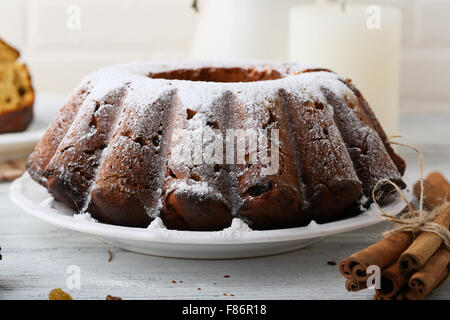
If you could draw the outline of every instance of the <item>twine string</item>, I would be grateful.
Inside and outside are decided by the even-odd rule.
[[[420,180],[419,210],[415,210],[413,206],[409,202],[401,189],[392,180],[385,178],[378,181],[372,191],[372,195],[373,201],[381,213],[381,217],[385,220],[397,224],[397,226],[391,230],[383,233],[385,237],[402,231],[412,232],[415,234],[421,232],[428,232],[433,233],[442,238],[446,247],[450,250],[450,231],[446,228],[434,222],[433,221],[441,210],[450,210],[450,203],[445,200],[443,204],[435,208],[430,212],[423,209],[424,191],[423,164],[423,155],[421,151],[415,147],[410,145],[392,141],[392,139],[401,137],[401,135],[396,135],[389,137],[388,142],[394,144],[406,147],[412,149],[417,153],[419,158]],[[392,185],[400,197],[406,204],[408,208],[407,212],[400,217],[389,214],[383,210],[377,201],[376,191],[378,187],[384,183],[388,183]]]

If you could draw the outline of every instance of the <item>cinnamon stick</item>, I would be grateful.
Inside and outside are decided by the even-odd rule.
[[[385,300],[391,300],[396,298],[397,296],[408,283],[409,278],[410,274],[405,274],[407,273],[400,272],[398,262],[396,261],[382,272],[381,277],[381,288],[376,290],[379,297]]]
[[[450,254],[448,250],[444,248],[441,248],[430,258],[421,270],[413,274],[410,279],[409,282],[410,291],[408,292],[406,296],[408,299],[415,300],[423,299],[448,275],[448,270],[450,262]]]
[[[345,285],[347,290],[351,292],[356,292],[367,288],[366,280],[361,282],[354,279],[347,279]]]
[[[413,240],[413,235],[409,232],[399,232],[388,237],[372,245],[367,248],[353,254],[349,257],[344,259],[339,262],[339,270],[343,276],[349,279],[354,279],[360,282],[363,282],[367,280],[368,276],[366,272],[369,265],[378,265],[382,271],[384,269],[396,261],[401,254],[406,250]]]
[[[404,253],[401,254],[399,261],[400,267],[400,271],[407,274],[420,269],[434,253],[438,250],[444,240],[437,234],[429,232],[421,232]],[[448,229],[450,225],[450,203],[447,202],[440,207],[439,212],[433,222],[442,226]]]
[[[424,180],[424,205],[427,210],[432,210],[433,208],[438,206],[445,202],[446,198],[450,195],[445,191],[447,187],[445,178],[444,177],[445,182],[438,183],[434,175],[431,180],[434,184],[431,183],[428,179]],[[415,184],[413,188],[415,196],[420,199],[421,188],[420,181]]]
[[[450,196],[450,184],[440,172],[432,172],[427,176],[426,180],[432,185],[444,191],[447,196]]]

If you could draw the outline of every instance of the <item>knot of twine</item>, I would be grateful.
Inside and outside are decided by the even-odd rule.
[[[421,151],[413,146],[392,141],[391,139],[401,137],[401,135],[395,135],[388,138],[389,143],[407,147],[415,151],[419,157],[420,179],[420,185],[419,210],[415,210],[413,206],[408,201],[399,186],[389,179],[385,178],[378,181],[372,191],[372,197],[375,204],[381,212],[381,216],[384,220],[392,222],[399,225],[393,229],[383,233],[384,237],[403,231],[416,233],[423,232],[428,232],[433,233],[442,238],[446,247],[450,250],[450,231],[441,225],[433,222],[434,219],[441,210],[450,210],[450,203],[445,200],[443,204],[435,208],[430,212],[423,209],[424,191],[423,164],[423,156]],[[409,210],[400,217],[398,217],[386,213],[377,202],[376,191],[379,185],[384,183],[389,183],[394,187],[400,197],[406,204]]]

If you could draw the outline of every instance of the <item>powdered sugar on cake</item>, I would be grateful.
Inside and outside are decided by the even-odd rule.
[[[148,225],[153,218],[150,229],[160,229],[162,221],[158,217],[164,210],[180,221],[172,222],[178,228],[190,228],[189,223],[196,219],[201,223],[192,229],[206,227],[200,220],[210,218],[217,212],[220,228],[227,232],[245,232],[250,224],[261,223],[261,228],[267,228],[264,223],[277,223],[275,216],[265,216],[263,200],[270,203],[285,202],[276,216],[284,217],[286,207],[291,211],[284,218],[286,224],[305,225],[310,221],[298,221],[299,216],[319,206],[318,214],[326,216],[325,203],[341,203],[342,210],[358,202],[361,196],[363,183],[367,189],[378,179],[383,177],[396,178],[398,174],[375,124],[361,108],[363,101],[345,80],[335,73],[322,69],[290,63],[244,62],[171,62],[136,62],[105,68],[85,78],[74,92],[82,92],[78,110],[66,115],[70,126],[63,130],[58,122],[51,124],[63,137],[45,169],[36,162],[35,171],[46,170],[45,177],[53,179],[51,187],[67,188],[72,195],[60,195],[60,199],[67,200],[81,212],[90,212],[96,217],[102,216],[116,224]],[[210,163],[199,161],[186,161],[178,151],[186,145],[177,135],[181,131],[181,139],[187,131],[195,145],[201,144],[206,134],[211,141],[223,138],[228,129],[251,130],[280,130],[280,141],[270,141],[281,151],[279,156],[280,168],[271,178],[262,173],[270,164],[250,162],[249,146],[245,146],[245,138],[237,137],[236,145],[244,139],[246,161],[231,166],[224,162]],[[221,68],[230,74],[239,68],[245,76],[256,74],[264,79],[246,82],[213,82],[200,77],[196,80],[182,80],[190,77],[156,75],[189,71],[200,72],[203,67],[214,73]],[[125,212],[130,204],[141,216],[132,221],[127,221]],[[186,204],[193,211],[190,218],[183,217]],[[215,213],[202,215],[196,213],[206,208]],[[268,143],[263,150],[274,154]],[[260,221],[255,211],[261,212]],[[322,202],[321,195],[328,198]]]

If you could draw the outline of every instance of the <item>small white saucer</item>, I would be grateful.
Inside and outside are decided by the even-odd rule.
[[[65,96],[56,94],[44,93],[36,96],[36,97],[33,109],[34,115],[33,120],[29,127],[24,132],[10,133],[6,133],[0,134],[0,161],[14,160],[24,158],[33,151],[34,147],[43,135],[47,127],[65,101]]]
[[[317,224],[313,222],[305,227],[260,231],[248,230],[241,220],[234,219],[232,227],[218,232],[201,232],[168,230],[153,222],[150,228],[136,228],[117,226],[96,222],[87,215],[74,215],[75,211],[58,202],[54,201],[47,190],[32,180],[28,173],[13,182],[10,189],[11,200],[28,213],[42,220],[59,227],[84,233],[95,236],[112,245],[127,250],[142,253],[167,257],[201,259],[223,259],[244,258],[271,255],[294,250],[308,246],[328,236],[362,228],[381,222],[378,211],[373,204],[366,212],[355,217],[324,224]],[[400,199],[383,208],[387,212],[392,214],[400,212],[406,206]],[[409,191],[404,191],[409,201],[413,194]]]

